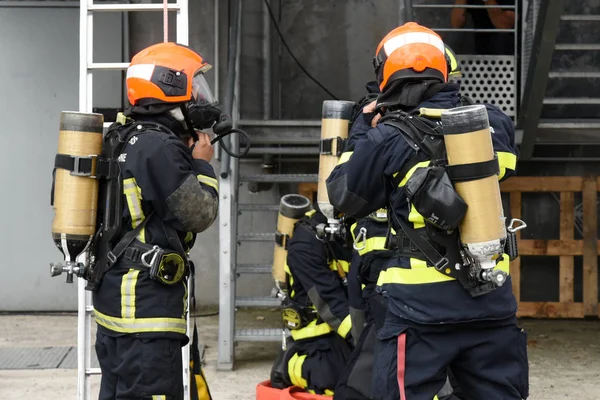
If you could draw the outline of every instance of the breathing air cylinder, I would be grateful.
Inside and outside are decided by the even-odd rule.
[[[460,237],[464,247],[479,263],[484,270],[490,270],[495,267],[495,257],[503,253],[503,241],[506,237],[506,229],[498,178],[496,174],[484,178],[454,182],[455,188],[468,206],[466,214],[459,227]],[[495,157],[487,111],[484,105],[470,105],[449,110],[442,113],[442,124],[444,132],[444,139],[449,166],[491,163]]]
[[[77,173],[77,167],[81,162],[86,162],[93,166],[102,149],[102,139],[104,116],[101,114],[64,111],[61,115],[57,154],[73,157],[74,172],[60,168],[55,169],[53,197],[54,218],[52,224],[52,236],[55,244],[63,254],[67,263],[72,262],[85,250],[96,230],[96,218],[97,214],[99,181],[91,176]]]
[[[279,289],[284,288],[286,280],[285,266],[287,255],[287,244],[293,235],[294,224],[307,212],[312,208],[311,200],[299,194],[289,194],[282,197],[280,203],[277,224],[276,241],[274,249],[274,259],[272,269],[272,275]]]
[[[330,222],[335,219],[334,208],[329,201],[326,185],[326,181],[329,176],[336,165],[343,150],[343,144],[348,135],[350,121],[355,103],[350,101],[327,100],[323,102],[322,111],[322,119],[320,151],[317,198],[318,205],[321,211]]]

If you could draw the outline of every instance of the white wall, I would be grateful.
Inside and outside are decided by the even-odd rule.
[[[49,262],[61,260],[62,255],[54,245],[51,236],[52,209],[50,205],[51,174],[57,145],[60,111],[78,109],[79,54],[79,8],[0,8],[0,248],[0,310],[76,310],[76,284],[66,285],[64,276],[51,278],[49,274]],[[95,55],[95,62],[121,61],[121,14],[104,13],[95,17],[96,33],[96,47],[103,47]],[[100,107],[121,107],[120,74],[113,72],[96,77],[94,105]]]

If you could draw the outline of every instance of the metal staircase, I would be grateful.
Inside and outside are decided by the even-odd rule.
[[[581,161],[597,161],[600,151],[600,97],[597,93],[600,87],[600,64],[586,62],[586,58],[592,53],[600,54],[600,45],[597,37],[600,33],[600,14],[592,14],[586,13],[584,2],[576,2],[559,0],[548,2],[538,0],[530,1],[525,14],[526,23],[535,27],[530,37],[524,39],[524,57],[524,74],[523,96],[521,111],[522,116],[517,127],[523,130],[520,158],[524,160]],[[571,94],[573,86],[581,88],[587,85],[586,96],[575,97]],[[589,34],[573,35],[572,31],[582,33],[586,27]]]

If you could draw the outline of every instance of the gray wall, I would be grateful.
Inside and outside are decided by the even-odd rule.
[[[59,118],[61,110],[78,110],[79,59],[79,13],[77,8],[62,9],[0,8],[0,24],[3,34],[0,40],[0,53],[3,57],[0,63],[1,88],[0,93],[0,166],[1,208],[0,250],[2,257],[0,268],[0,310],[72,310],[76,308],[76,285],[65,286],[64,277],[50,279],[49,262],[61,259],[61,253],[55,248],[50,235],[52,212],[49,202],[52,166],[57,144]],[[120,61],[121,19],[115,14],[103,14],[96,18],[97,29],[104,35],[97,35],[95,43],[99,49],[95,54],[95,61]],[[96,79],[94,105],[104,107],[117,107],[121,105],[120,76],[106,73]]]

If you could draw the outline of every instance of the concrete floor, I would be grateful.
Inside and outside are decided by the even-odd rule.
[[[529,345],[531,400],[557,400],[562,399],[595,400],[600,393],[600,321],[550,321],[524,320],[520,323],[529,331]],[[255,387],[258,382],[268,379],[271,363],[278,351],[278,343],[240,343],[236,348],[236,369],[230,372],[216,371],[217,317],[198,318],[202,341],[206,346],[206,373],[214,400],[250,400],[255,398]],[[72,346],[76,345],[76,315],[1,315],[0,320],[0,347],[49,347]],[[0,370],[0,400],[19,400],[38,397],[48,400],[76,399],[76,369],[47,369],[39,370],[29,369],[25,370]],[[274,311],[238,311],[238,323],[246,327],[274,327],[278,317]],[[92,377],[92,398],[97,398],[99,377]]]

